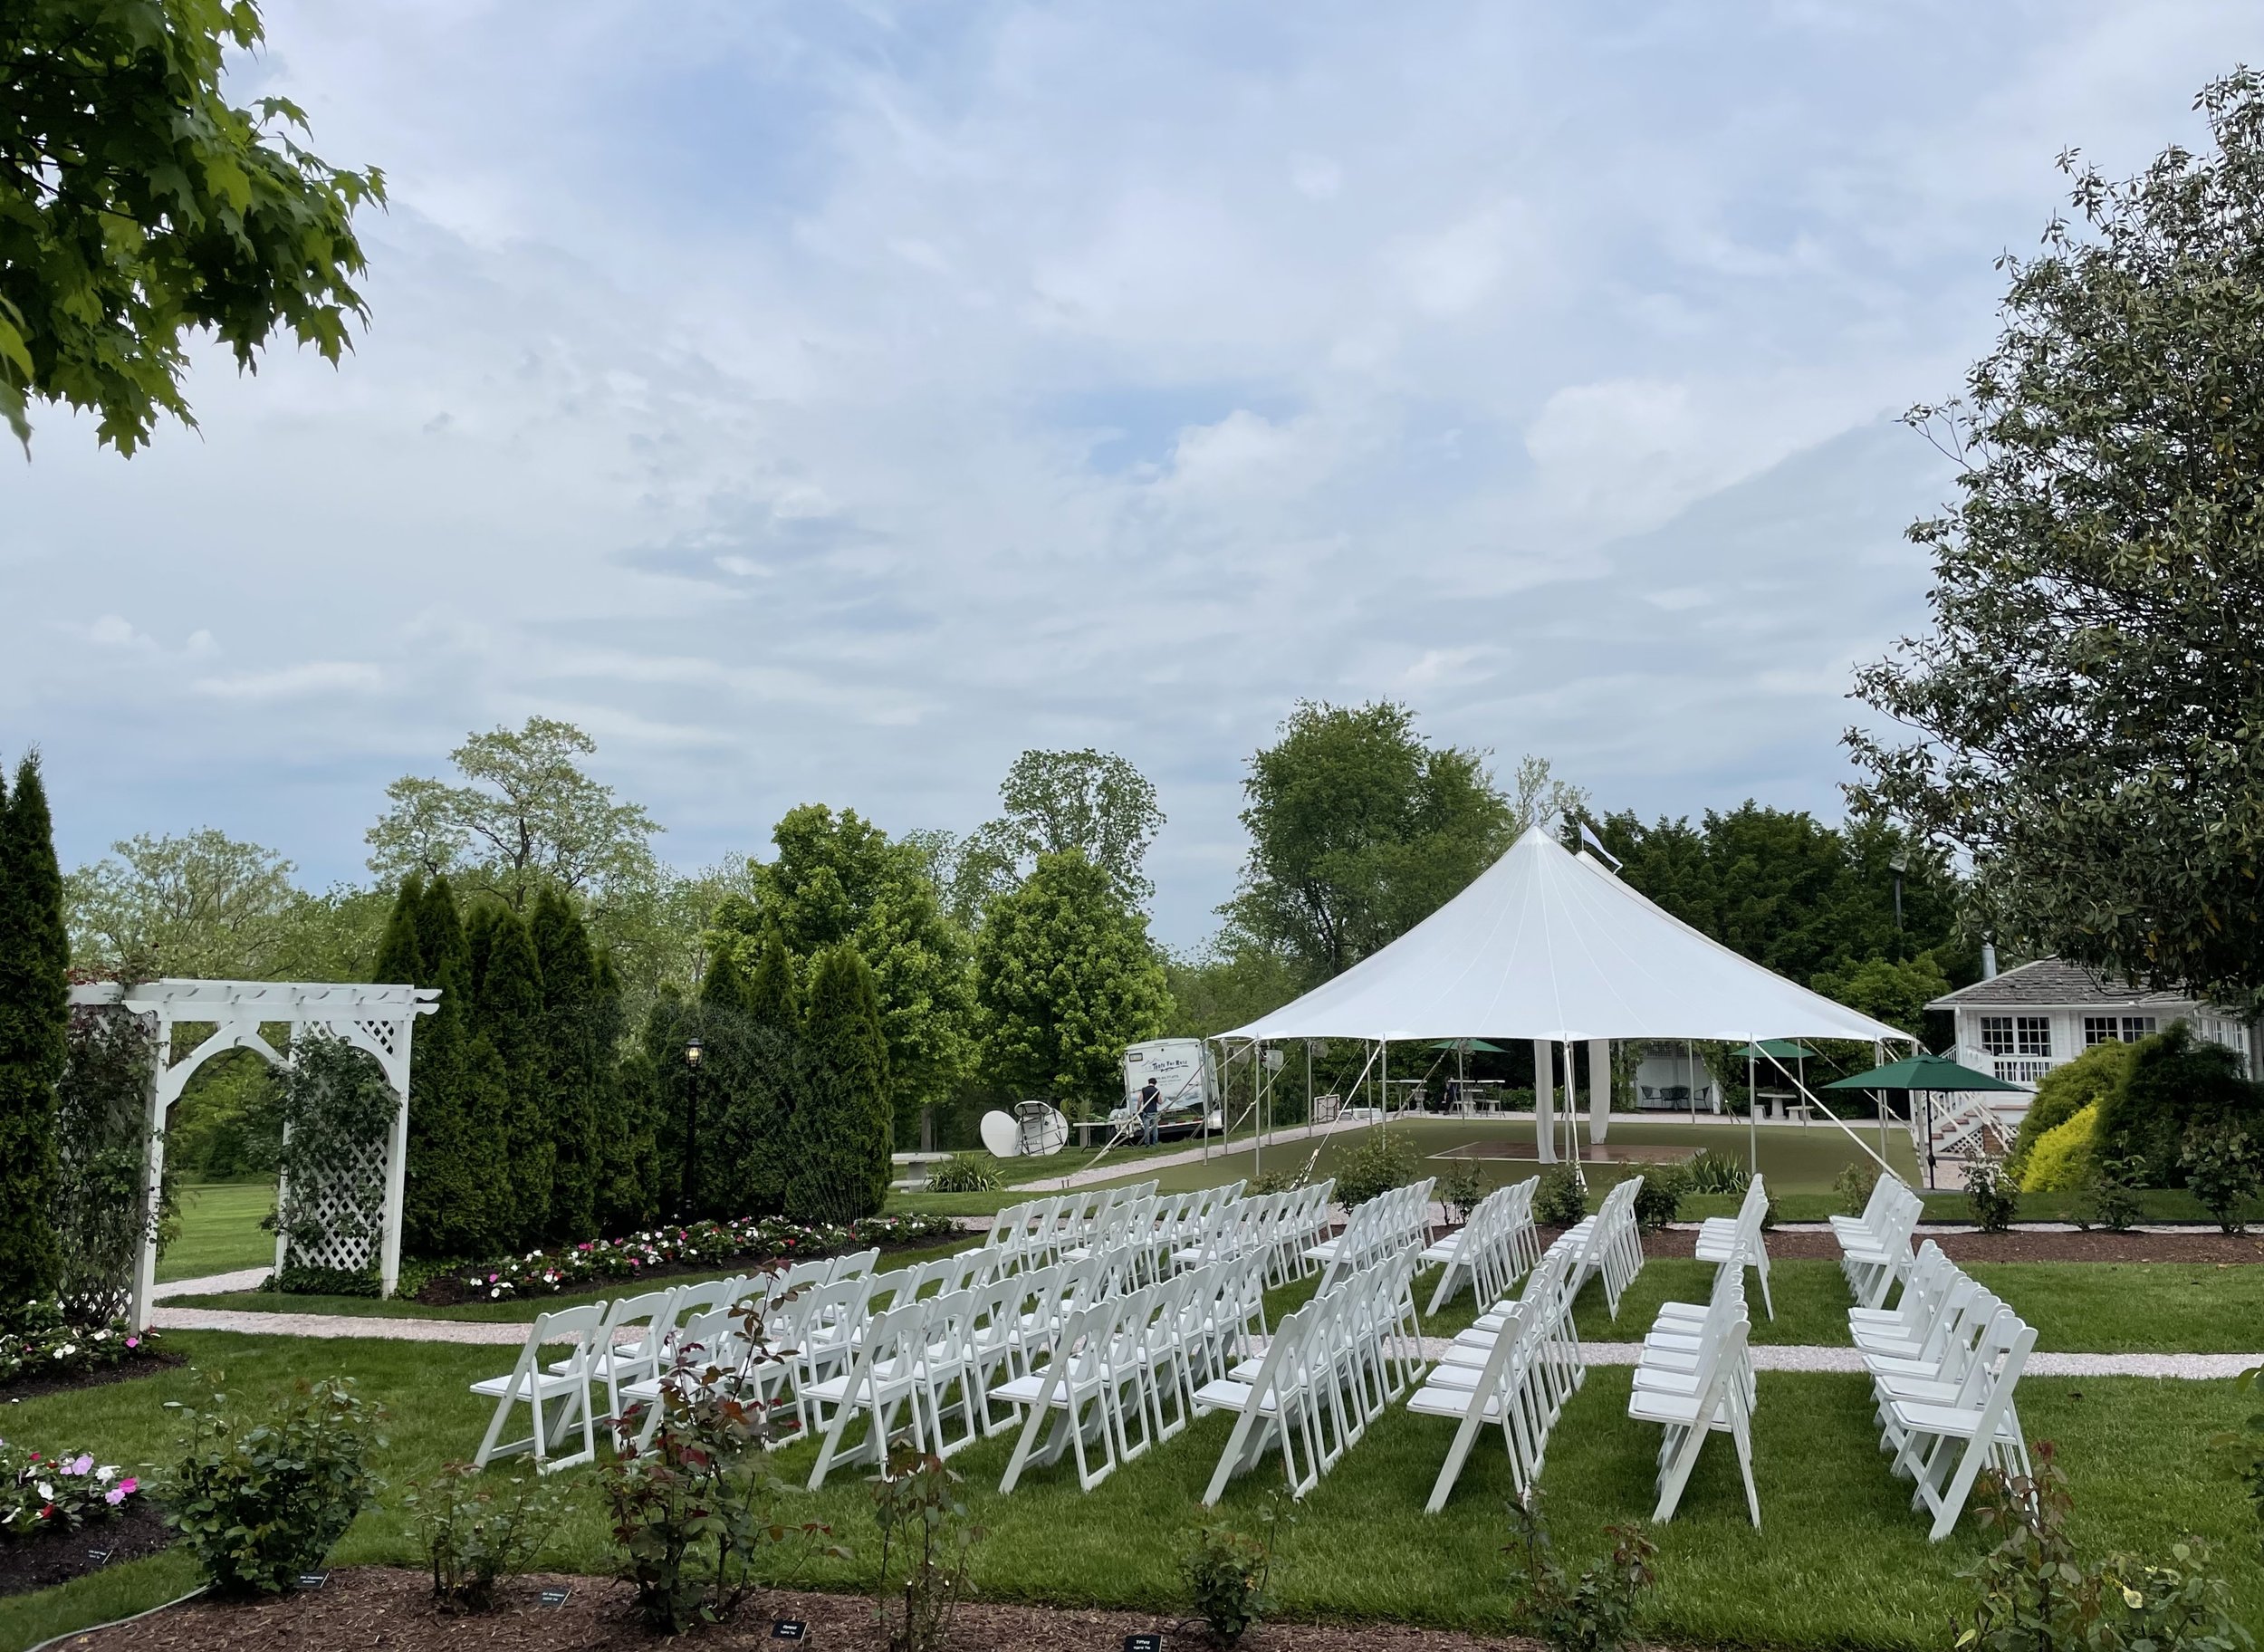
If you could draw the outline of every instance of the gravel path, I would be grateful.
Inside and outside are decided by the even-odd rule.
[[[263,1266],[156,1284],[152,1290],[152,1300],[162,1301],[173,1298],[245,1292],[258,1289],[270,1275],[272,1268]]]
[[[427,1320],[159,1308],[155,1318],[158,1329],[206,1330],[331,1339],[366,1339],[515,1347],[523,1341],[528,1327],[521,1322]],[[2211,1381],[2238,1376],[2264,1361],[2264,1354],[2127,1353],[2124,1354],[2039,1353],[2032,1355],[2027,1370],[2039,1377],[2137,1376]],[[1813,1346],[1755,1345],[1750,1349],[1756,1370],[1861,1373],[1861,1361],[1853,1349]],[[1582,1344],[1588,1361],[1597,1365],[1634,1365],[1642,1349],[1636,1342],[1592,1341]],[[1452,1343],[1445,1339],[1425,1339],[1425,1358],[1436,1360]]]

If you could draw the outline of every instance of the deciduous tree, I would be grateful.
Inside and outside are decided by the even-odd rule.
[[[1515,821],[1509,802],[1494,785],[1482,752],[1432,745],[1416,729],[1410,707],[1381,700],[1353,708],[1305,701],[1282,725],[1276,743],[1252,756],[1243,789],[1248,803],[1241,817],[1252,840],[1238,892],[1221,912],[1244,936],[1290,954],[1316,979],[1326,979],[1391,942],[1461,890],[1508,847]]]
[[[2198,97],[2214,141],[2203,153],[2171,147],[2135,178],[2114,182],[2067,154],[2075,214],[2048,226],[2039,255],[2002,259],[2009,280],[1998,346],[1969,372],[1963,399],[1910,415],[1962,465],[1956,501],[1909,532],[1933,556],[1933,629],[1857,676],[1856,695],[1917,735],[1911,740],[1859,729],[1847,738],[1867,774],[1856,800],[1971,853],[1980,908],[2000,938],[2158,985],[2192,988],[2254,1012],[2264,1007],[2264,77],[2245,69],[2210,84]]]
[[[1165,974],[1138,913],[1123,900],[1106,874],[1073,850],[1044,854],[1021,889],[995,900],[976,945],[975,975],[985,1070],[992,1078],[1029,1094],[1090,1109],[1119,1099],[1124,1050],[1129,1044],[1161,1033],[1170,1012]]]
[[[385,198],[381,173],[331,168],[288,135],[307,129],[301,110],[282,97],[238,109],[223,95],[224,53],[256,50],[264,33],[251,0],[16,0],[0,10],[0,62],[6,64],[6,95],[0,98],[0,413],[29,450],[28,403],[60,400],[98,415],[98,439],[129,454],[146,442],[161,414],[195,424],[181,389],[189,336],[209,331],[250,370],[273,334],[284,330],[335,363],[368,310],[354,284],[366,264],[351,220],[359,206]]]
[[[1144,869],[1145,853],[1166,821],[1154,786],[1127,759],[1088,748],[1075,751],[1025,750],[1012,765],[999,790],[1003,812],[956,846],[950,881],[954,915],[970,927],[978,927],[989,900],[1015,887],[1032,871],[1038,855],[1078,850],[1106,874],[1122,899],[1143,908],[1154,892]]]

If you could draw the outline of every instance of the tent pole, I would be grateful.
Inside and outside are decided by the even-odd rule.
[[[1553,1109],[1553,1055],[1549,1041],[1535,1038],[1531,1042],[1534,1073],[1536,1151],[1540,1163],[1549,1164],[1556,1163]]]
[[[1758,1176],[1757,1125],[1756,1120],[1757,1106],[1754,1045],[1749,1038],[1748,1048],[1749,1081],[1748,1106],[1750,1171]]]
[[[1260,1108],[1264,1098],[1262,1089],[1253,1096],[1253,1147],[1252,1177],[1253,1181],[1262,1177],[1262,1164],[1263,1126]],[[1258,1047],[1257,1070],[1262,1074],[1264,1069],[1262,1041],[1253,1041]]]
[[[1312,1136],[1314,1129],[1314,1096],[1312,1081],[1312,1040],[1303,1040],[1304,1050],[1305,1084],[1308,1116],[1308,1139]]]

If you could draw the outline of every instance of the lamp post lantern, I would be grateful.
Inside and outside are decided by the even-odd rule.
[[[684,1144],[679,1192],[679,1215],[682,1220],[690,1221],[694,1215],[694,1194],[696,1186],[696,1136],[698,1115],[698,1095],[702,1069],[703,1045],[698,1036],[687,1038],[683,1052],[687,1072]]]

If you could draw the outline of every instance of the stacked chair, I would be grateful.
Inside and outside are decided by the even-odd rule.
[[[1773,1304],[1770,1292],[1770,1265],[1763,1230],[1770,1201],[1761,1176],[1752,1176],[1736,1218],[1708,1217],[1702,1224],[1695,1248],[1696,1259],[1722,1267],[1734,1264],[1741,1271],[1749,1266],[1757,1275],[1769,1317],[1773,1320]]]
[[[1610,1316],[1616,1321],[1621,1296],[1643,1266],[1644,1257],[1634,1204],[1644,1181],[1640,1176],[1630,1176],[1615,1184],[1606,1195],[1597,1212],[1565,1232],[1550,1248],[1567,1248],[1574,1257],[1566,1289],[1575,1297],[1591,1277],[1601,1278]]]
[[[1913,1504],[1934,1514],[1929,1537],[1938,1542],[1953,1530],[1981,1468],[1992,1465],[2007,1475],[2028,1475],[2029,1463],[2015,1401],[2018,1380],[2035,1343],[2035,1330],[1999,1298],[1951,1263],[1933,1242],[1926,1241],[1911,1264],[1896,1308],[1886,1310],[1859,1305],[1850,1311],[1850,1333],[1872,1378],[1882,1449],[1890,1455],[1892,1473],[1914,1480]]]
[[[1923,1208],[1919,1196],[1896,1177],[1881,1174],[1861,1216],[1833,1215],[1830,1222],[1842,1252],[1842,1270],[1857,1304],[1865,1309],[1879,1309],[1896,1282],[1905,1277],[1911,1265],[1911,1239]]]

